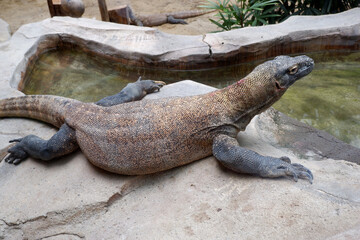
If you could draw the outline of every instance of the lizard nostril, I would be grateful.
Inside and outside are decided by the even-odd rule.
[[[276,80],[275,82],[276,88],[280,90],[281,89],[282,89],[280,85]]]

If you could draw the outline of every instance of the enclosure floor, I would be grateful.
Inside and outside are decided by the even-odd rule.
[[[50,17],[50,14],[48,10],[47,1],[41,0],[15,0],[0,0],[0,18],[9,23],[12,32],[15,32],[20,26],[28,23],[40,21]],[[203,0],[179,0],[175,1],[171,0],[144,1],[140,0],[107,0],[106,2],[109,9],[118,6],[126,4],[130,5],[136,14],[146,15],[147,14],[154,14],[168,12],[191,10],[195,10],[199,9],[198,6],[202,4]],[[176,24],[177,25],[167,24],[157,27],[162,31],[174,34],[195,35],[199,35],[218,30],[216,26],[207,19],[216,13],[211,13],[194,18],[187,19],[188,25]],[[101,20],[98,4],[98,0],[83,0],[85,7],[85,13],[82,17]]]

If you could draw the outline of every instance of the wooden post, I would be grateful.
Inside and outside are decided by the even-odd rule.
[[[109,23],[109,16],[106,3],[105,0],[98,0],[99,9],[101,14],[102,21],[108,21]]]
[[[112,22],[123,24],[130,24],[130,21],[128,7],[127,5],[122,5],[108,11],[109,21]]]
[[[61,0],[47,0],[49,10],[51,17],[58,16],[64,16],[64,15],[61,10]]]

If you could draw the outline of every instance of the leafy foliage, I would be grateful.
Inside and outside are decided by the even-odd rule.
[[[218,12],[215,16],[219,18],[217,21],[210,19],[211,22],[215,24],[223,30],[228,30],[250,26],[264,25],[267,24],[269,18],[280,16],[276,13],[271,13],[275,11],[277,0],[262,0],[258,1],[254,0],[238,0],[234,3],[230,3],[230,0],[217,0],[213,2],[209,0],[207,0],[207,4],[199,6],[205,8],[218,10]],[[265,6],[267,8],[265,11]]]
[[[275,23],[280,22],[285,20],[292,15],[319,15],[335,13],[345,11],[358,6],[360,4],[360,0],[288,0],[290,1],[284,0],[279,0],[279,8],[275,9],[272,13],[278,14],[280,17],[272,19],[269,19],[269,23]]]
[[[277,23],[285,20],[292,15],[320,15],[340,12],[359,6],[360,0],[233,0],[231,3],[230,0],[208,0],[205,4],[199,7],[218,10],[218,13],[216,14],[217,20],[211,19],[209,20],[224,31],[249,26],[265,25],[269,23]]]

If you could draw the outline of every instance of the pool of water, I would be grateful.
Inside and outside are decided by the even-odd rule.
[[[24,82],[24,89],[19,89],[28,94],[50,94],[64,96],[88,102],[95,101],[118,92],[128,83],[135,81],[140,75],[144,79],[153,79],[160,80],[170,83],[185,79],[189,79],[219,88],[226,86],[248,74],[252,69],[262,61],[211,69],[192,71],[140,68],[131,68],[115,62],[73,49],[53,50],[41,55],[30,72],[27,73]],[[340,139],[352,145],[360,148],[360,52],[323,52],[306,54],[315,60],[315,67],[312,73],[291,87],[282,98],[282,99],[273,106],[280,111],[300,121],[326,131]]]

